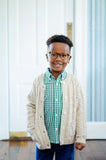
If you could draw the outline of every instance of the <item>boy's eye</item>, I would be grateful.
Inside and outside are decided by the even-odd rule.
[[[51,54],[52,57],[56,57],[58,55],[54,53]]]
[[[64,58],[68,55],[62,54],[61,57]]]

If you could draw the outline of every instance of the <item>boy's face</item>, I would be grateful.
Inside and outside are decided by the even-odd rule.
[[[50,70],[53,74],[53,72],[61,74],[61,72],[63,72],[70,60],[71,59],[70,52],[68,44],[59,42],[55,42],[51,44],[50,44],[48,48],[48,54],[46,54],[47,61],[49,61],[50,66]],[[57,57],[56,55],[57,53]]]

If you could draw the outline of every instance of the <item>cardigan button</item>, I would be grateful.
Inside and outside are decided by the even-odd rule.
[[[65,82],[61,82],[64,84],[65,84]]]

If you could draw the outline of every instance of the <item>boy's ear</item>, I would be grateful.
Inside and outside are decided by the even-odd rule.
[[[73,57],[71,55],[68,60],[68,64],[69,63],[71,58]]]
[[[49,60],[49,58],[47,53],[46,52],[46,58],[48,62]]]

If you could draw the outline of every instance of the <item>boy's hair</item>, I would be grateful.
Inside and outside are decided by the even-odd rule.
[[[67,37],[63,35],[54,35],[50,37],[46,42],[47,46],[49,47],[50,44],[54,42],[58,42],[65,43],[69,45],[69,48],[70,50],[73,45],[72,41]]]

